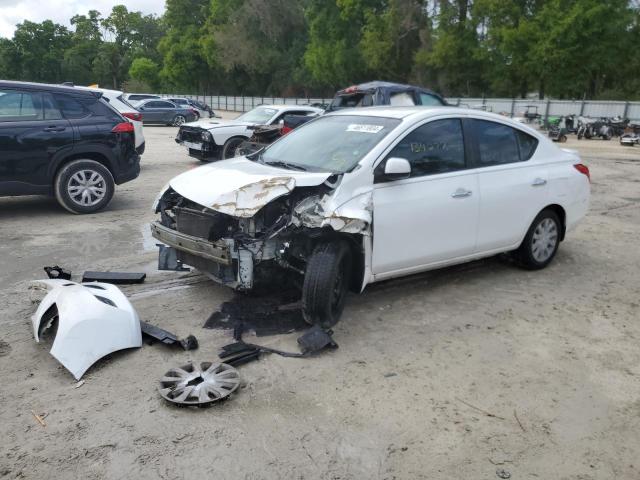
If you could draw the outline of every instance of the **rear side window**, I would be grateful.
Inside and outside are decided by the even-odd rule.
[[[520,130],[516,130],[520,152],[520,157],[521,161],[526,161],[530,159],[533,155],[538,145],[538,140],[532,136]]]
[[[336,96],[332,102],[331,107],[337,109],[341,108],[364,107],[373,105],[373,97],[371,93],[357,93],[350,95],[344,95]]]
[[[51,94],[45,93],[42,98],[43,100],[43,112],[45,120],[58,120],[63,119],[63,117]]]
[[[71,95],[61,94],[55,94],[55,98],[58,105],[63,116],[68,119],[76,119],[83,118],[89,115],[90,111],[83,104],[79,99]]]
[[[146,107],[155,108],[175,108],[173,104],[168,102],[160,101],[151,101],[145,104]]]
[[[489,121],[473,119],[472,121],[474,133],[477,142],[478,150],[478,158],[479,166],[489,166],[513,163],[521,161],[520,156],[517,134],[516,130],[508,126],[502,124]]]
[[[411,92],[399,92],[397,93],[392,93],[390,96],[390,106],[414,106],[415,102],[413,96]]]
[[[398,157],[407,159],[411,165],[411,177],[416,177],[461,170],[466,167],[465,159],[464,140],[461,122],[459,119],[444,119],[430,122],[418,127],[407,135],[393,149],[386,158]]]
[[[32,92],[6,89],[0,89],[0,122],[32,121],[44,119],[41,105],[41,94]]]

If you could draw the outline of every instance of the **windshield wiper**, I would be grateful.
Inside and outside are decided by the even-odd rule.
[[[300,165],[289,163],[282,161],[264,161],[264,163],[269,165],[282,167],[283,168],[295,170],[305,171],[309,170],[305,167]]]

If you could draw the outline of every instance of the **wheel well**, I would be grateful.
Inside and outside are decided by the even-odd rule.
[[[559,217],[561,224],[561,230],[560,241],[564,241],[566,230],[566,213],[563,207],[557,204],[552,204],[547,206],[542,210],[550,210],[554,212]]]
[[[105,156],[94,152],[89,153],[80,153],[68,156],[63,159],[58,165],[54,173],[53,178],[54,183],[57,176],[59,171],[66,165],[72,161],[81,159],[84,160],[93,160],[103,165],[113,176],[113,172]]]

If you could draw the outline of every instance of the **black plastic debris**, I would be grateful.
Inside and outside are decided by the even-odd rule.
[[[49,279],[58,279],[71,280],[71,271],[68,270],[56,265],[52,267],[48,266],[44,267],[44,269]]]
[[[197,349],[198,347],[198,341],[192,334],[183,339],[179,339],[176,335],[161,328],[140,320],[141,330],[144,335],[167,345],[180,345],[185,351]]]
[[[88,271],[83,274],[82,282],[91,282],[95,281],[113,284],[138,284],[143,283],[146,278],[146,273],[124,272],[110,272]]]
[[[310,354],[321,351],[326,348],[337,348],[338,346],[332,338],[330,334],[334,333],[331,330],[327,331],[323,330],[320,326],[315,325],[297,339],[297,342],[303,354]]]
[[[177,258],[177,251],[173,248],[163,244],[155,244],[159,247],[158,266],[158,270],[169,271],[190,271],[190,269],[184,266],[182,262]]]
[[[327,348],[338,348],[337,343],[331,338],[332,330],[325,331],[319,326],[315,325],[297,339],[302,352],[289,352],[251,343],[247,343],[242,340],[242,329],[237,327],[234,331],[234,338],[237,342],[223,346],[219,354],[219,358],[229,365],[236,366],[258,359],[262,353],[271,353],[290,358],[302,358],[310,356]]]

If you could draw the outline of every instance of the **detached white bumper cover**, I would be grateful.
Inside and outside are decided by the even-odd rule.
[[[121,349],[140,347],[142,343],[139,318],[133,307],[124,294],[114,285],[96,282],[80,284],[60,279],[34,281],[34,285],[45,285],[49,292],[42,301],[32,319],[35,341],[39,342],[40,334],[53,317],[49,309],[55,305],[57,310],[58,324],[57,332],[50,353],[79,380],[89,367],[99,359],[108,354]]]

